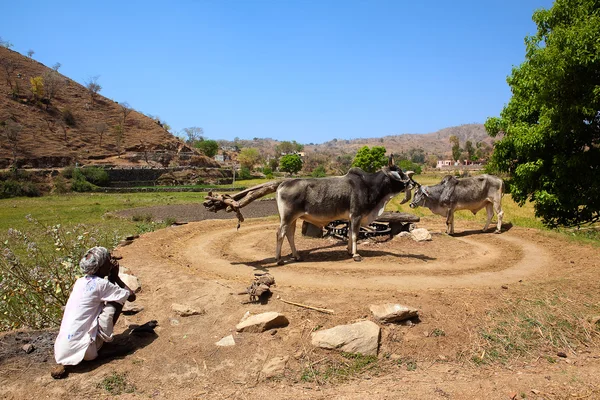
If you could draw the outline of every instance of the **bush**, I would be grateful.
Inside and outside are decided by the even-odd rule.
[[[54,186],[53,191],[58,194],[63,194],[69,192],[69,188],[66,180],[63,176],[59,175],[54,179],[53,185],[54,183]]]
[[[107,172],[103,168],[99,167],[86,167],[81,169],[81,173],[82,172],[86,180],[94,185],[99,186],[107,186],[109,182],[109,177]]]
[[[271,167],[267,166],[264,166],[262,170],[263,174],[268,175],[272,175],[273,173],[273,169]]]
[[[86,177],[81,171],[81,170],[77,168],[73,172],[71,188],[73,191],[80,192],[89,192],[95,190],[96,186],[87,181]]]
[[[61,173],[62,176],[67,179],[71,179],[73,177],[73,173],[75,169],[76,168],[72,166],[68,166],[63,169]]]
[[[0,331],[25,327],[36,329],[59,326],[61,320],[62,308],[66,303],[75,280],[81,275],[78,262],[88,248],[96,246],[114,247],[118,241],[118,237],[112,233],[100,232],[83,224],[67,229],[60,225],[46,226],[28,216],[26,216],[32,227],[25,233],[11,228],[2,239],[2,257],[0,257],[0,317]]]
[[[251,179],[254,177],[252,176],[249,168],[245,166],[244,166],[242,167],[241,167],[238,178],[242,180],[246,180]]]
[[[73,114],[70,109],[66,108],[63,110],[62,111],[62,116],[65,123],[69,126],[75,126],[76,122],[75,123],[75,118]]]
[[[23,196],[32,197],[37,197],[41,195],[39,188],[32,182],[21,182],[11,179],[5,180],[7,181],[0,182],[0,198],[6,198]]]
[[[323,165],[318,165],[313,171],[311,175],[313,177],[317,178],[322,177],[326,177],[326,171]]]

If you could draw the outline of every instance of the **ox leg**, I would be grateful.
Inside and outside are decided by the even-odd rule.
[[[276,263],[279,265],[283,265],[283,261],[281,257],[282,246],[284,238],[288,233],[290,226],[293,222],[288,221],[288,218],[282,217],[281,219],[280,226],[277,231],[276,259]],[[289,236],[288,239],[289,242]]]
[[[499,201],[494,204],[495,211],[497,215],[497,227],[495,231],[495,233],[501,233],[502,220],[503,218],[504,212],[503,212],[501,207],[501,203]]]
[[[358,262],[362,261],[362,257],[358,254],[357,249],[357,243],[358,237],[360,230],[360,219],[355,219],[357,220],[352,219],[350,228],[351,232],[350,237],[349,235],[348,242],[349,252],[352,256],[354,260]]]
[[[488,203],[486,206],[487,217],[487,221],[483,229],[483,231],[486,231],[488,228],[491,221],[493,217],[494,212],[493,211],[493,205],[492,203]]]
[[[291,249],[293,258],[297,261],[301,261],[302,259],[300,255],[298,253],[295,246],[295,236],[296,224],[297,220],[294,220],[293,222],[289,224],[286,231],[286,235]]]
[[[453,209],[449,209],[448,211],[446,223],[447,227],[446,233],[450,235],[454,234],[454,211]]]

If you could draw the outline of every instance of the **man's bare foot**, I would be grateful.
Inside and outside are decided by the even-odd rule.
[[[66,377],[67,373],[66,367],[64,365],[58,364],[50,371],[52,378],[57,379],[62,379]]]

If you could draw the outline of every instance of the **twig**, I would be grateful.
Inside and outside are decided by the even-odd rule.
[[[300,307],[301,307],[313,310],[324,313],[330,314],[334,314],[334,310],[327,309],[316,307],[311,306],[299,303],[288,301],[281,299],[279,300],[282,301],[282,302]]]

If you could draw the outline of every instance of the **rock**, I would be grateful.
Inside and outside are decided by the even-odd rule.
[[[119,246],[123,247],[131,244],[132,243],[134,242],[130,240],[122,240],[119,242]]]
[[[262,374],[264,378],[270,378],[283,375],[287,362],[289,358],[288,356],[283,356],[279,357],[275,357],[269,360],[265,365],[262,370]]]
[[[251,316],[251,315],[250,311],[246,311],[246,313],[245,313],[240,321],[240,323],[243,322]]]
[[[131,315],[135,314],[144,310],[144,307],[140,305],[127,301],[126,301],[124,306],[122,310],[123,314],[127,315]]]
[[[23,351],[28,354],[32,353],[35,349],[34,345],[29,343],[22,346]]]
[[[402,238],[407,237],[412,237],[412,234],[410,232],[404,231],[402,232],[401,232],[397,235],[395,236],[398,237]]]
[[[120,270],[119,273],[119,278],[135,293],[139,292],[141,289],[141,285],[138,278],[136,276],[124,273],[123,274]]]
[[[567,354],[564,352],[557,352],[557,356],[563,358],[567,358]]]
[[[387,303],[388,304],[375,305],[371,305],[370,309],[374,317],[378,320],[382,322],[388,323],[393,322],[397,322],[412,318],[418,316],[418,310],[414,308],[399,304]]]
[[[236,330],[239,332],[262,332],[273,328],[286,327],[289,323],[288,319],[282,314],[275,312],[260,313],[262,314],[253,315],[242,321],[236,325]]]
[[[233,346],[236,344],[232,334],[228,336],[224,337],[219,341],[215,343],[217,344],[215,345],[223,347]]]
[[[419,242],[424,241],[431,241],[432,239],[431,235],[427,229],[421,228],[415,228],[417,229],[413,229],[410,233],[415,241]]]
[[[196,315],[200,315],[205,314],[205,310],[197,310],[187,305],[177,304],[178,303],[173,303],[171,307],[172,310],[178,315],[182,317],[186,317]]]
[[[337,349],[351,353],[359,353],[365,355],[377,355],[379,343],[380,329],[378,325],[370,321],[363,321],[352,324],[336,326],[336,327],[312,333],[312,338],[311,343],[315,346],[328,349]]]

